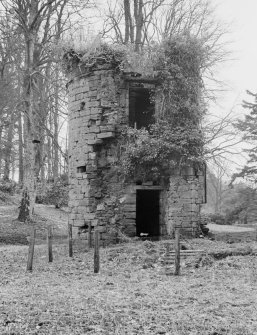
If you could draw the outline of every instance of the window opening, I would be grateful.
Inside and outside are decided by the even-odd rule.
[[[154,117],[155,111],[154,104],[151,100],[150,91],[149,89],[140,87],[130,88],[129,93],[129,123],[130,127],[133,127],[137,129],[144,128],[149,129],[150,125],[154,122]]]
[[[86,166],[81,166],[77,167],[77,173],[85,173],[86,171]]]

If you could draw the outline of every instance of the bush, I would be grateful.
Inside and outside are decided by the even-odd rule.
[[[200,218],[200,224],[203,225],[208,225],[206,224],[211,223],[212,219],[211,221],[211,215],[213,214],[207,213],[201,213]]]
[[[244,206],[239,206],[227,212],[225,217],[226,223],[227,224],[233,224],[239,221],[240,221],[240,215],[244,217],[246,216],[246,212],[243,207]]]
[[[223,214],[219,213],[213,213],[215,214],[210,214],[211,223],[212,222],[216,224],[223,225],[227,224],[226,223],[225,216]]]
[[[13,195],[15,193],[15,189],[17,185],[14,181],[6,180],[0,180],[0,190],[2,193],[6,193],[10,195]]]
[[[0,190],[0,204],[3,203],[4,203],[8,200],[8,196],[7,193],[5,193]]]
[[[52,186],[48,189],[47,190],[46,195],[46,199],[49,204],[53,204],[57,208],[58,208],[69,205],[68,204],[68,185],[63,182],[64,181],[59,180],[54,183],[50,185]]]
[[[54,181],[49,181],[44,188],[42,184],[38,187],[37,197],[36,202],[38,203],[55,205],[56,208],[65,207],[63,206],[68,206],[68,181],[66,176],[61,176],[57,181],[53,182]]]

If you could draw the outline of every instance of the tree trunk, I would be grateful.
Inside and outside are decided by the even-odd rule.
[[[55,95],[54,99],[55,99],[54,103],[53,124],[54,128],[53,151],[53,176],[55,182],[58,178],[59,153],[58,146],[58,132],[59,124],[58,120],[59,106],[59,75],[58,68],[56,65],[55,72],[55,78],[56,82],[55,87]]]
[[[13,136],[14,124],[15,116],[14,112],[12,112],[10,120],[10,122],[7,134],[5,149],[4,166],[4,170],[3,179],[8,181],[10,177],[11,158],[12,151],[13,145]]]
[[[37,137],[31,126],[31,117],[30,119],[27,117],[25,122],[27,131],[26,134],[25,156],[24,158],[25,162],[24,167],[24,180],[23,195],[21,203],[19,217],[17,218],[21,221],[25,221],[31,218],[34,212],[35,201],[36,197],[36,192],[37,180],[40,169],[40,157],[39,144],[40,142]],[[31,102],[28,107],[28,115],[33,115]]]
[[[25,76],[24,80],[25,100],[25,111],[26,135],[26,142],[24,160],[25,158],[24,171],[24,180],[23,195],[20,208],[19,220],[25,221],[33,216],[36,194],[37,177],[40,169],[39,143],[40,143],[37,131],[37,114],[34,108],[32,81],[33,66],[34,60],[35,43],[36,37],[33,33],[25,34],[26,42]],[[30,20],[33,20],[36,8],[32,5]]]
[[[3,126],[1,126],[0,129],[0,177],[1,179],[2,170],[1,172],[2,168],[2,138]]]
[[[65,0],[58,1],[54,0],[43,1],[41,0],[11,0],[10,4],[24,37],[24,50],[25,58],[23,64],[24,81],[22,86],[23,90],[24,112],[26,135],[24,138],[24,179],[23,196],[21,204],[19,218],[23,220],[29,219],[33,212],[35,202],[37,182],[39,175],[42,162],[40,147],[40,143],[43,139],[41,129],[45,124],[43,119],[40,115],[40,102],[42,98],[42,91],[40,88],[40,83],[46,62],[53,64],[54,60],[51,53],[49,47],[56,37],[64,30],[65,20],[62,20],[64,8],[69,2],[73,4],[73,1]],[[65,15],[66,19],[72,15],[69,13]],[[80,6],[79,1],[75,8]]]
[[[48,136],[47,145],[47,168],[48,166],[47,171],[47,178],[49,181],[52,177],[52,152],[51,148],[52,148],[51,144],[51,140]]]
[[[13,150],[11,156],[11,179],[13,180],[15,179],[15,175],[16,163],[15,165],[16,159],[16,152],[17,151]]]
[[[18,146],[19,154],[19,183],[20,187],[23,187],[24,172],[23,169],[24,162],[23,161],[23,138],[22,133],[23,135],[22,124],[22,116],[20,111],[18,118],[18,136],[19,142]]]
[[[30,212],[29,213],[30,201],[28,191],[25,187],[23,190],[23,191],[21,203],[20,208],[18,219],[19,221],[24,222],[29,218]]]
[[[65,150],[64,165],[64,174],[67,174],[68,176],[68,138],[66,133],[65,146]]]
[[[130,35],[130,21],[129,17],[131,17],[130,12],[130,1],[128,0],[124,0],[124,9],[125,25],[125,33],[124,42],[126,45],[129,41]]]
[[[136,27],[135,49],[136,52],[138,52],[141,50],[142,44],[142,38],[143,20],[143,0],[134,0],[134,12]]]

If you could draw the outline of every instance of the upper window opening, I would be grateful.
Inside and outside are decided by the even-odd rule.
[[[81,166],[77,167],[77,173],[85,173],[86,171],[86,166]]]
[[[150,91],[149,89],[140,87],[130,88],[129,93],[129,125],[137,129],[144,128],[149,129],[149,127],[154,121],[154,115],[155,113],[154,104],[151,100]]]

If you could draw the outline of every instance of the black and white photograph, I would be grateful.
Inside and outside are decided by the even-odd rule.
[[[257,335],[257,14],[257,0],[0,0],[0,335]]]

